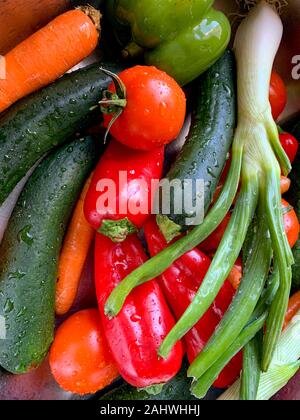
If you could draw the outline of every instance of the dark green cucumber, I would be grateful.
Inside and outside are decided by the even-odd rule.
[[[53,84],[23,100],[14,106],[0,118],[0,205],[32,166],[43,156],[53,148],[64,143],[87,123],[91,108],[97,104],[101,97],[103,90],[107,88],[111,79],[101,71],[101,65],[113,71],[119,71],[117,66],[97,63],[87,68],[69,74],[60,79]]]
[[[120,387],[116,389],[111,391],[100,398],[100,400],[114,401],[123,400],[164,400],[168,401],[175,400],[196,400],[196,398],[191,395],[190,390],[191,380],[187,378],[186,374],[187,368],[187,364],[185,363],[180,373],[173,379],[163,387],[162,392],[158,395],[150,395],[145,391],[139,391],[135,388],[129,385],[124,383]]]
[[[54,325],[54,301],[58,259],[64,233],[70,214],[84,183],[92,168],[98,155],[99,143],[92,138],[88,137],[84,139],[79,139],[57,150],[43,161],[36,169],[26,185],[18,201],[6,231],[0,250],[0,365],[8,371],[17,374],[26,372],[40,364],[47,353],[53,339]]]
[[[233,139],[234,130],[236,123],[236,77],[234,57],[232,51],[227,51],[216,64],[195,82],[194,88],[196,96],[196,100],[192,114],[192,120],[190,132],[183,148],[176,161],[167,176],[168,181],[180,180],[183,189],[185,180],[204,180],[204,210],[207,211],[210,205],[224,168]],[[171,211],[158,218],[160,227],[167,240],[170,240],[180,232],[188,227],[185,219],[196,216],[181,208],[176,210],[174,189],[171,189],[170,199],[171,203]],[[193,206],[197,203],[196,189],[194,184],[192,199]]]

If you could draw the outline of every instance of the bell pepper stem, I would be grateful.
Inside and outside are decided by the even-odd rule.
[[[137,229],[133,224],[128,218],[123,218],[125,219],[117,220],[103,220],[103,221],[99,230],[99,233],[103,234],[105,236],[109,237],[112,241],[116,243],[123,242],[127,237],[127,236],[136,232],[137,232]]]
[[[243,185],[230,221],[226,231],[209,269],[194,299],[181,318],[163,342],[159,350],[159,355],[166,359],[174,345],[199,321],[212,304],[229,274],[234,264],[240,253],[251,221],[257,204],[258,194],[258,184],[257,175],[255,174]]]
[[[247,262],[244,270],[244,274],[237,293],[230,306],[220,323],[217,329],[203,350],[193,362],[188,371],[188,376],[198,379],[218,360],[219,355],[229,347],[238,336],[248,322],[260,298],[269,272],[272,254],[270,239],[267,235],[267,225],[265,216],[263,214],[263,209],[260,209],[258,217],[259,221],[253,238],[251,254]]]
[[[164,386],[165,386],[165,383],[161,384],[159,384],[146,387],[142,388],[137,388],[138,392],[142,392],[144,391],[150,396],[155,396],[159,395],[162,391]]]
[[[123,49],[122,53],[122,57],[126,59],[130,59],[138,57],[142,55],[145,51],[145,49],[137,44],[136,42],[132,41]]]
[[[134,288],[161,275],[172,263],[197,246],[211,234],[221,223],[228,212],[235,198],[238,189],[240,176],[243,152],[243,148],[233,145],[232,161],[229,173],[223,189],[217,201],[206,217],[202,225],[197,226],[188,234],[152,258],[125,278],[113,291],[106,302],[105,309],[105,314],[110,317],[116,316],[122,308],[127,297]]]
[[[156,220],[160,230],[167,242],[168,243],[172,242],[171,241],[182,233],[182,227],[171,220],[168,216],[164,215],[158,214]]]

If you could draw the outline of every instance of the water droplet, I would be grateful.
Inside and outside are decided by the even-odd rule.
[[[141,321],[141,317],[139,315],[135,314],[133,315],[132,315],[130,319],[131,319],[131,321],[135,323]]]
[[[14,307],[14,304],[12,300],[8,298],[5,303],[4,308],[4,313],[7,314],[13,311]]]
[[[18,235],[18,239],[20,242],[22,241],[26,243],[26,244],[31,246],[32,245],[34,240],[33,237],[33,236],[30,231],[31,231],[32,227],[31,225],[27,225],[20,231],[19,231]]]
[[[10,272],[9,275],[9,279],[22,279],[26,274],[27,273],[20,271],[22,270],[19,270],[15,272]]]

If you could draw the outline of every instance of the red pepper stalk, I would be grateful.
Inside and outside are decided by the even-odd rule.
[[[121,243],[113,243],[109,238],[97,233],[95,247],[95,276],[97,297],[105,334],[111,351],[121,375],[129,384],[138,388],[144,388],[151,393],[157,393],[161,391],[162,386],[174,377],[180,369],[182,363],[183,351],[181,342],[177,343],[166,360],[157,356],[158,349],[163,340],[174,325],[175,321],[167,304],[158,282],[154,280],[138,287],[128,297],[122,310],[115,318],[111,319],[105,316],[104,311],[105,302],[112,291],[129,273],[145,262],[147,258],[142,245],[136,235],[131,235]]]
[[[211,261],[208,257],[199,250],[195,249],[185,254],[168,268],[159,278],[161,286],[168,302],[175,315],[176,319],[179,319],[193,300],[209,268]],[[221,289],[214,303],[200,320],[186,335],[184,339],[190,364],[191,364],[208,342],[232,301],[235,294],[235,290],[227,279]],[[158,228],[155,217],[151,217],[146,224],[144,228],[146,239],[151,256],[158,254],[168,245],[163,235]],[[227,388],[236,380],[239,375],[242,368],[242,354],[240,353],[233,359],[220,375],[214,385],[218,388]]]
[[[151,213],[154,195],[154,188],[152,188],[152,180],[159,180],[162,175],[164,155],[164,148],[162,147],[150,152],[139,151],[131,149],[113,140],[112,140],[100,160],[92,178],[91,184],[85,200],[84,208],[85,216],[88,222],[97,230],[110,238],[115,242],[121,242],[130,234],[141,228]],[[111,191],[111,195],[106,195],[109,187]],[[107,182],[111,183],[110,187]]]

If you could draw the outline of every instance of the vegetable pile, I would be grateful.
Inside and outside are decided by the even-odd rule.
[[[211,388],[228,389],[221,399],[260,400],[271,399],[299,370],[300,252],[300,232],[299,123],[290,135],[276,124],[288,101],[284,83],[273,67],[283,32],[283,25],[275,9],[264,1],[258,2],[242,20],[235,36],[233,52],[228,47],[232,30],[227,16],[215,9],[213,0],[172,1],[146,0],[113,0],[106,5],[96,1],[89,5],[82,1],[74,9],[62,14],[5,55],[7,76],[0,82],[0,196],[3,239],[0,245],[0,366],[12,375],[25,374],[48,362],[53,376],[63,390],[82,395],[93,394],[102,390],[106,399],[204,399]],[[93,288],[85,291],[96,303],[77,307],[76,300],[86,266],[93,267]],[[101,47],[104,60],[65,75],[72,67]],[[185,121],[190,112],[192,117],[188,133],[183,143]],[[181,149],[171,162],[170,151],[177,148]],[[117,65],[104,59],[113,56]],[[125,380],[118,389],[118,376]],[[113,390],[106,394],[109,384]]]

